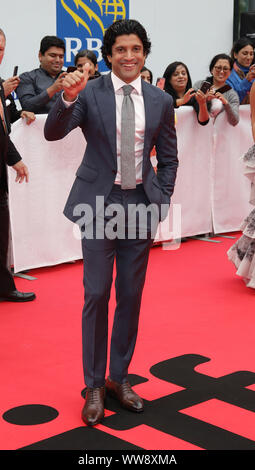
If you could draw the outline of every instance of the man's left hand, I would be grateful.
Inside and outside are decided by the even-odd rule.
[[[28,182],[29,178],[29,174],[27,166],[21,161],[19,161],[19,162],[12,166],[12,167],[16,172],[17,173],[15,181],[21,183],[22,183],[25,178],[25,181]]]
[[[21,117],[22,119],[26,119],[26,124],[28,124],[28,125],[32,123],[36,118],[35,114],[32,112],[26,111],[22,111],[21,113]]]

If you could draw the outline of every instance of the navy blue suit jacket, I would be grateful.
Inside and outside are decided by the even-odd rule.
[[[81,164],[77,171],[75,180],[67,201],[64,212],[68,219],[76,222],[78,217],[73,214],[74,207],[78,204],[86,203],[92,207],[94,216],[96,212],[96,196],[103,196],[106,200],[113,186],[117,171],[116,132],[116,112],[115,95],[110,73],[97,79],[89,81],[76,102],[66,109],[61,97],[60,97],[50,112],[47,118],[44,131],[46,139],[51,141],[61,139],[74,128],[80,126],[87,142],[86,150]],[[170,198],[173,192],[178,164],[173,102],[171,96],[142,80],[142,88],[145,110],[145,130],[142,175],[144,188],[150,202],[159,205],[170,203]],[[157,158],[157,176],[151,164],[150,153],[154,145],[156,146]]]

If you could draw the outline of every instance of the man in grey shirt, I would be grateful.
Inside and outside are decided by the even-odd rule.
[[[65,45],[63,40],[55,36],[45,36],[41,41],[39,55],[40,67],[29,72],[25,72],[20,75],[20,83],[16,90],[22,108],[37,114],[47,114],[55,103],[62,89],[62,81],[67,72],[62,72],[62,67],[64,63]]]

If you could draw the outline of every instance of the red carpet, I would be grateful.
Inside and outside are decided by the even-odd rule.
[[[151,252],[142,305],[138,340],[130,371],[130,381],[145,400],[146,410],[139,416],[119,408],[115,401],[107,398],[105,421],[94,429],[86,428],[80,418],[83,399],[80,392],[84,389],[81,356],[81,313],[83,300],[82,262],[34,270],[29,273],[38,279],[32,282],[17,278],[17,286],[20,290],[36,292],[37,300],[26,304],[1,303],[0,353],[1,357],[1,398],[0,449],[163,449],[182,450],[203,449],[237,449],[242,450],[255,449],[255,383],[254,350],[255,324],[255,291],[246,288],[242,280],[235,275],[235,268],[227,259],[226,251],[234,241],[230,239],[216,238],[222,243],[212,243],[189,239],[177,251],[165,251],[160,247],[154,247]],[[113,292],[110,303],[110,328],[112,321],[115,301]]]

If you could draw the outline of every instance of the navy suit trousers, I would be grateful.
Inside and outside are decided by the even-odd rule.
[[[113,278],[114,259],[116,263],[116,278],[115,282],[116,296],[116,305],[111,338],[109,373],[111,378],[119,383],[126,382],[128,369],[134,350],[137,336],[140,308],[148,261],[149,253],[153,240],[153,235],[150,230],[150,220],[147,225],[147,238],[142,238],[138,235],[131,239],[127,238],[129,220],[125,218],[123,230],[126,236],[112,239],[105,237],[101,239],[89,239],[83,238],[82,244],[84,263],[84,278],[85,300],[82,319],[83,358],[85,384],[89,387],[99,387],[104,385],[107,362],[108,324],[108,306]],[[134,190],[122,190],[120,186],[114,185],[109,197],[104,205],[104,209],[109,208],[109,204],[118,204],[124,208],[126,215],[129,204],[143,204],[147,207],[150,203],[141,184]],[[114,217],[104,216],[104,227],[112,221]]]

